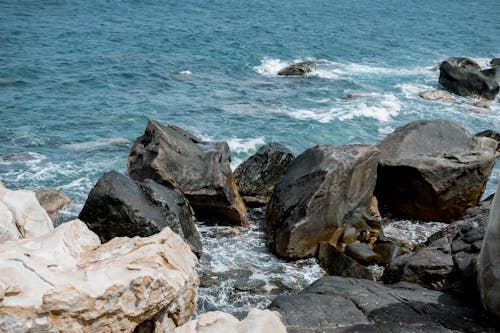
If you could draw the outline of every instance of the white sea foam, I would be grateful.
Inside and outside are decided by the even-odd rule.
[[[184,76],[188,76],[192,75],[192,72],[189,70],[181,70],[183,71],[179,71],[178,74]]]
[[[285,67],[290,65],[292,63],[290,62],[279,59],[275,59],[266,57],[261,60],[261,63],[257,66],[253,67],[254,70],[258,73],[264,76],[275,76],[279,71]]]
[[[94,141],[90,141],[78,143],[69,144],[65,144],[61,146],[62,148],[75,151],[98,150],[103,148],[114,147],[128,147],[130,144],[130,140],[123,138],[105,138]]]
[[[396,239],[397,240],[412,248],[419,244],[423,243],[433,234],[447,226],[447,224],[439,222],[423,222],[404,220],[400,220],[398,221],[394,221],[387,225],[383,226],[383,231],[385,236]]]
[[[254,152],[261,146],[265,144],[264,137],[260,137],[256,138],[240,139],[236,138],[226,140],[230,148],[232,155],[232,159],[231,166],[234,170],[239,164],[243,162],[244,158],[248,157],[248,155]]]
[[[288,115],[294,118],[302,120],[314,120],[323,123],[328,123],[336,119],[343,121],[358,117],[372,118],[382,122],[388,122],[394,117],[398,115],[401,109],[401,103],[395,95],[391,94],[386,94],[373,93],[363,95],[353,100],[346,101],[341,99],[336,102],[340,105],[327,109],[300,109],[287,111]]]
[[[400,89],[404,97],[408,99],[418,99],[422,98],[418,95],[419,92],[424,91],[434,90],[438,88],[435,86],[428,85],[419,83],[402,83],[395,86]]]

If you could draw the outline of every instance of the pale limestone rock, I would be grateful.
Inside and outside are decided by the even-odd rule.
[[[22,238],[30,238],[40,236],[53,230],[53,225],[51,220],[45,211],[40,205],[34,192],[30,191],[22,190],[13,191],[6,188],[0,182],[0,243],[9,240],[16,240]]]
[[[101,246],[98,236],[89,230],[83,222],[75,220],[60,225],[53,232],[36,238],[0,243],[0,332],[132,332],[137,325],[164,310],[177,326],[185,323],[196,308],[198,297],[196,291],[199,281],[195,268],[197,260],[187,244],[168,227],[158,234],[145,238],[116,238]]]
[[[240,321],[232,315],[218,311],[204,313],[197,318],[175,329],[174,333],[266,333],[270,332],[277,333],[286,332],[286,329],[281,320],[281,316],[277,311],[251,309],[244,320]]]

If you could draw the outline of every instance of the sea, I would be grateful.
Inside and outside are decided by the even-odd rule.
[[[450,56],[470,57],[487,69],[491,58],[500,56],[500,1],[362,0],[355,1],[203,0],[166,1],[140,0],[107,1],[103,0],[0,0],[0,180],[11,189],[57,188],[67,193],[74,203],[63,211],[59,223],[76,217],[92,187],[103,172],[114,169],[126,174],[126,163],[131,144],[143,133],[148,119],[178,125],[207,140],[227,141],[231,149],[233,169],[265,143],[280,142],[297,154],[317,144],[377,143],[398,127],[416,119],[448,119],[456,121],[473,133],[489,129],[500,131],[500,101],[496,99],[488,110],[473,106],[474,100],[455,96],[451,102],[427,101],[418,96],[419,91],[438,89],[438,72],[429,69]],[[256,210],[252,227],[233,237],[220,236],[220,227],[200,224],[205,253],[200,262],[200,274],[209,278],[200,291],[200,312],[219,309],[240,315],[252,307],[265,307],[279,292],[295,292],[324,274],[313,260],[289,263],[277,259],[265,249],[261,210]],[[317,69],[305,77],[277,77],[277,71],[298,61],[318,61]],[[496,165],[484,196],[494,193],[500,179],[500,165]]]

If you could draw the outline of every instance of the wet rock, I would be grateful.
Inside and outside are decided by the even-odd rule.
[[[272,251],[282,257],[296,259],[314,256],[317,251],[319,243],[323,241],[329,241],[338,227],[351,226],[360,229],[381,228],[371,223],[376,219],[368,215],[367,210],[371,200],[376,179],[376,168],[380,152],[373,146],[361,145],[350,145],[338,147],[330,145],[320,145],[309,149],[293,160],[287,169],[282,179],[275,185],[274,190],[266,210],[266,222],[267,242]]]
[[[424,98],[425,99],[436,101],[449,101],[453,99],[452,95],[447,91],[443,90],[433,90],[429,91],[422,91],[418,93],[420,97]]]
[[[51,188],[42,188],[35,191],[38,200],[40,204],[46,211],[51,217],[55,216],[61,209],[71,204],[72,202],[67,196],[64,192]]]
[[[397,129],[377,146],[382,152],[378,168],[377,183],[375,191],[382,213],[426,221],[437,221],[450,222],[459,218],[467,209],[476,205],[480,199],[496,159],[495,155],[496,143],[493,139],[471,136],[469,132],[455,122],[444,120],[423,120],[412,122]]]
[[[89,230],[83,222],[76,220],[61,225],[52,232],[39,237],[0,244],[0,319],[0,332],[103,332],[107,331],[132,332],[137,325],[152,318],[157,313],[165,310],[177,326],[186,322],[196,309],[198,277],[195,268],[197,260],[187,244],[176,234],[167,228],[158,234],[147,238],[116,238],[102,246],[97,236]]]
[[[355,260],[362,265],[366,266],[375,264],[377,262],[378,256],[367,244],[359,243],[351,243],[346,246],[345,250],[345,254]]]
[[[457,297],[442,292],[425,289],[415,284],[406,283],[395,286],[385,286],[379,283],[362,279],[345,278],[334,276],[329,276],[318,280],[298,295],[285,295],[279,296],[270,304],[269,309],[279,311],[282,315],[282,319],[289,333],[320,332],[338,333],[357,332],[414,332],[424,333],[447,332],[496,332],[498,328],[496,319],[486,313],[480,308]]]
[[[303,76],[311,72],[316,69],[316,62],[312,61],[308,61],[304,62],[301,62],[293,64],[282,69],[277,73],[277,75],[282,76]]]
[[[500,58],[493,58],[490,62],[491,67],[500,67]]]
[[[262,147],[253,155],[237,167],[234,173],[240,194],[247,205],[252,206],[265,206],[269,200],[274,186],[282,177],[287,167],[295,156],[284,146],[278,143],[270,143]]]
[[[440,290],[448,288],[449,275],[452,273],[454,265],[450,245],[447,240],[443,238],[434,242],[431,246],[423,248],[416,252],[397,257],[388,265],[384,273],[383,280],[387,283],[393,283],[401,281],[405,281],[417,283],[423,286],[431,289]]]
[[[499,91],[499,85],[495,80],[487,76],[474,66],[466,65],[462,66],[458,63],[451,61],[444,61],[440,66],[440,73],[439,82],[442,86],[456,94],[463,96],[479,96],[491,100],[495,98]]]
[[[359,278],[373,280],[375,279],[372,272],[352,258],[343,253],[334,246],[328,243],[321,243],[319,249],[318,257],[321,267],[330,275]]]
[[[4,187],[0,181],[0,243],[6,241],[37,237],[50,232],[54,229],[52,222],[47,213],[41,206],[38,201],[34,192],[25,190],[10,190]]]
[[[481,73],[491,79],[497,81],[495,82],[500,83],[500,67],[496,67],[494,68],[486,69],[481,71]]]
[[[500,316],[500,290],[498,287],[500,283],[500,258],[499,256],[500,250],[500,186],[499,184],[491,209],[488,220],[484,242],[478,260],[478,282],[481,300],[484,307],[495,315]]]
[[[238,319],[230,314],[219,311],[204,313],[195,319],[190,321],[182,326],[176,328],[173,333],[266,333],[270,332],[275,333],[286,333],[286,329],[281,321],[281,317],[278,312],[267,310],[252,309],[242,321],[238,321]]]
[[[392,242],[386,241],[388,242],[380,242],[374,246],[373,251],[378,254],[377,263],[383,265],[387,265],[391,263],[395,258],[403,254],[402,248],[398,245]]]
[[[242,291],[246,291],[251,292],[256,291],[260,289],[266,285],[266,282],[261,280],[247,280],[245,281],[238,281],[234,284],[234,288],[237,290]]]
[[[478,100],[472,104],[473,106],[482,108],[489,109],[491,105],[491,101],[484,99],[480,99]]]
[[[188,199],[192,206],[198,219],[212,219],[222,224],[247,226],[248,224],[245,205],[239,194],[230,165],[230,154],[228,145],[224,142],[203,142],[187,131],[173,125],[164,126],[153,120],[149,120],[144,135],[138,138],[133,145],[128,160],[128,169],[130,177],[141,182],[148,178],[164,185],[169,185],[179,188]]]
[[[498,144],[497,149],[498,151],[500,148],[500,133],[496,131],[492,130],[486,130],[473,135],[476,137],[487,137],[497,141]]]
[[[195,254],[199,257],[202,251],[201,239],[195,224],[193,212],[187,200],[180,191],[170,186],[163,186],[149,179],[141,183],[135,181],[115,171],[110,171],[103,175],[91,191],[83,208],[78,217],[87,224],[91,230],[97,234],[104,243],[116,237],[150,236],[159,232],[168,226],[186,240]]]

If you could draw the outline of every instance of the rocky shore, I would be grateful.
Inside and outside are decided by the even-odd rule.
[[[500,291],[500,196],[481,199],[498,155],[498,133],[492,130],[473,135],[456,122],[444,120],[418,120],[397,128],[378,144],[316,145],[295,156],[280,143],[268,143],[232,172],[228,143],[204,141],[182,128],[149,120],[144,133],[132,145],[127,164],[128,176],[112,170],[103,174],[91,191],[77,219],[54,227],[51,217],[71,201],[61,193],[46,189],[36,194],[28,190],[9,190],[0,184],[0,332],[342,332],[495,332],[499,330]],[[264,208],[263,226],[269,251],[288,261],[316,258],[327,274],[299,293],[277,295],[267,310],[253,309],[242,319],[217,310],[194,317],[199,299],[200,278],[196,268],[204,249],[197,222],[226,226],[223,237],[232,237],[256,222],[246,206]],[[449,58],[439,65],[441,85],[455,94],[494,99],[498,93],[497,61],[492,61],[492,69],[483,70],[469,58]],[[412,247],[384,234],[384,226],[397,218],[448,223],[447,227],[429,237],[425,244]],[[317,63],[300,63],[285,69],[279,75],[304,75],[313,70]],[[431,100],[450,99],[449,93],[420,93]],[[251,291],[253,287],[243,282],[251,273],[242,273],[241,288]]]

